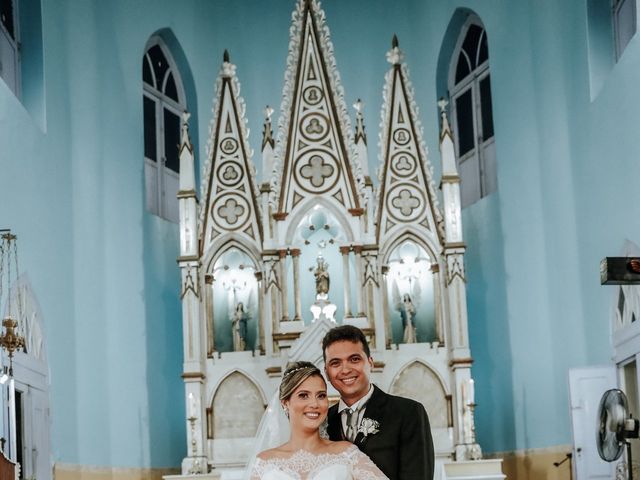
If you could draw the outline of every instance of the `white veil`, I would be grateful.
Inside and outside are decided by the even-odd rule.
[[[278,389],[276,389],[263,415],[256,434],[254,445],[243,478],[247,480],[250,478],[257,456],[262,451],[282,445],[288,441],[290,436],[290,425],[288,420],[280,403]]]

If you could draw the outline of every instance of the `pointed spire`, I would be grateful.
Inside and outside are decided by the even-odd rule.
[[[229,53],[227,49],[225,49],[223,55],[223,62],[227,62],[226,63],[230,62],[230,60]]]
[[[358,98],[353,107],[356,111],[356,121],[355,142],[363,141],[366,145],[367,142],[362,111],[364,107],[364,103]]]
[[[183,192],[187,191],[191,191],[195,192],[195,171],[194,164],[193,147],[190,140],[188,122],[191,114],[185,110],[182,115],[181,140],[179,151],[180,166],[179,185],[179,190]]]
[[[267,105],[264,110],[265,118],[263,132],[262,149],[262,176],[263,182],[268,181],[273,171],[273,163],[274,147],[275,143],[273,137],[271,119],[274,109]]]
[[[442,96],[438,102],[438,107],[440,108],[441,122],[441,127],[440,140],[445,135],[452,136],[447,114],[447,107],[449,102]]]
[[[245,114],[246,109],[244,101],[239,94],[240,85],[235,72],[236,66],[229,62],[229,53],[225,51],[221,68],[216,83],[212,122],[210,122],[207,158],[202,179],[202,202],[200,210],[198,228],[200,253],[206,251],[221,235],[225,235],[232,231],[242,236],[248,241],[260,244],[262,240],[262,230],[260,206],[257,202],[258,192],[255,175],[255,167],[251,159],[253,153],[249,145]]]
[[[378,196],[376,238],[379,244],[383,244],[405,228],[417,228],[426,235],[431,235],[434,241],[441,241],[444,236],[441,213],[439,209],[435,186],[433,182],[431,165],[427,157],[427,153],[423,138],[423,132],[416,105],[413,87],[410,80],[407,66],[403,63],[402,54],[398,46],[397,38],[393,38],[393,48],[387,53],[387,59],[392,65],[385,77],[384,98],[380,139],[382,166]]]
[[[275,143],[273,137],[272,126],[271,121],[271,117],[275,110],[268,105],[267,105],[264,110],[265,119],[263,129],[262,152],[263,151],[268,143],[273,149]]]
[[[362,215],[361,200],[364,194],[365,179],[355,153],[351,123],[333,53],[333,47],[323,11],[316,0],[298,0],[296,9],[293,13],[283,95],[278,124],[278,139],[275,143],[274,162],[269,201],[278,219],[282,220],[310,197],[309,192],[314,196],[330,194],[333,200],[347,209],[352,216]]]
[[[353,107],[356,111],[355,145],[357,155],[362,172],[365,177],[369,176],[367,145],[367,139],[364,124],[363,113],[364,103],[359,99],[354,103]]]
[[[440,144],[440,148],[442,167],[442,177],[458,177],[458,172],[456,163],[453,139],[447,115],[447,107],[449,102],[445,98],[441,98],[438,102],[438,106],[441,112],[441,123]]]
[[[189,135],[189,131],[188,122],[190,118],[191,114],[185,110],[182,115],[181,143],[181,148],[186,145],[191,149],[191,144]]]
[[[398,48],[399,46],[399,44],[398,39],[396,34],[394,33],[392,40],[392,48]]]

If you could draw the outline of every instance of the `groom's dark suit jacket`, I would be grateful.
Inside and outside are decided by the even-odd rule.
[[[364,417],[377,421],[379,425],[378,432],[366,436],[361,432],[357,434],[354,443],[392,480],[432,480],[434,471],[434,449],[428,417],[424,407],[416,401],[387,394],[374,385],[374,391],[366,405]],[[328,415],[328,432],[331,440],[345,440],[337,404],[330,408]]]

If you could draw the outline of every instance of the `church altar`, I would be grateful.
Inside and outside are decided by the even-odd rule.
[[[376,185],[369,171],[367,138],[360,101],[354,104],[354,125],[349,115],[323,10],[316,0],[299,0],[293,14],[283,96],[275,131],[272,122],[273,108],[266,107],[262,139],[260,185],[249,145],[244,103],[235,66],[226,51],[218,76],[200,194],[196,192],[194,151],[189,138],[187,113],[184,117],[180,150],[180,258],[184,358],[183,369],[187,447],[181,475],[164,478],[240,478],[251,453],[258,424],[289,360],[308,360],[322,366],[321,338],[333,325],[347,323],[360,327],[370,341],[374,363],[373,382],[385,391],[420,401],[429,413],[436,452],[438,478],[502,478],[500,460],[484,460],[474,430],[474,394],[467,322],[466,290],[459,181],[453,142],[445,102],[441,101],[440,149],[441,173],[437,190],[408,70],[396,37],[386,57],[390,65],[385,77],[379,137],[379,165]],[[488,468],[495,476],[485,477]]]

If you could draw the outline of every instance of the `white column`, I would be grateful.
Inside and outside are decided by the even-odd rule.
[[[257,281],[257,285],[258,307],[259,312],[257,316],[258,328],[258,348],[261,354],[265,355],[265,339],[264,304],[262,292],[263,276],[263,272],[256,272],[255,277]]]
[[[265,257],[262,264],[264,273],[261,287],[259,293],[260,297],[263,298],[261,317],[264,323],[265,349],[265,354],[269,356],[273,355],[274,351],[273,333],[277,331],[277,296],[276,292],[278,288],[277,270],[276,266],[277,259],[270,257]]]
[[[281,308],[282,314],[281,321],[289,321],[288,310],[287,288],[286,267],[286,263],[287,249],[278,250],[280,268],[281,294]]]
[[[444,316],[442,306],[440,269],[438,264],[436,263],[431,265],[432,278],[434,290],[434,305],[435,323],[436,337],[440,345],[444,345],[443,325],[442,325]]]
[[[355,257],[355,274],[356,278],[355,285],[357,314],[355,315],[358,317],[364,317],[365,315],[364,311],[363,296],[363,288],[362,255],[362,246],[353,246]]]
[[[300,249],[291,249],[291,254],[293,262],[293,272],[294,294],[294,303],[295,307],[294,320],[302,320],[301,311],[302,311],[301,306],[300,283],[299,278],[300,277],[299,266]]]
[[[350,274],[349,257],[349,253],[350,247],[346,246],[338,248],[342,256],[343,264],[343,273],[344,289],[344,313],[346,319],[352,317],[350,291]]]
[[[212,358],[215,351],[215,336],[214,329],[215,325],[214,318],[214,297],[213,292],[215,279],[213,275],[206,274],[205,277],[205,312],[207,336],[207,357]]]
[[[382,313],[384,321],[385,347],[389,349],[393,340],[391,326],[389,317],[388,312],[388,278],[389,266],[382,266],[381,270],[382,274],[382,287],[384,290],[381,295],[382,299]]]

